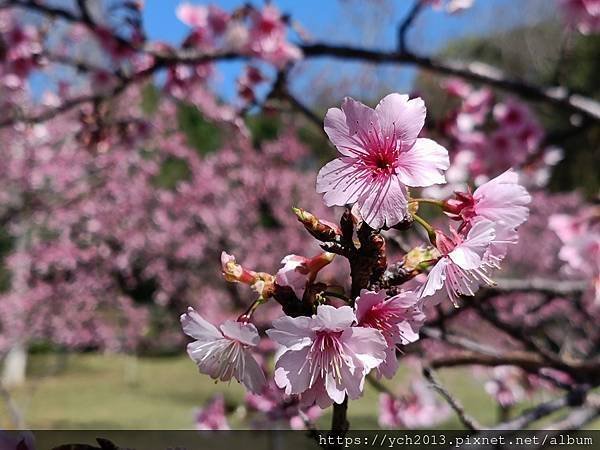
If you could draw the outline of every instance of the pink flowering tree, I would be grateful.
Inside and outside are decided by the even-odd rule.
[[[1,155],[0,220],[10,245],[2,260],[9,279],[0,297],[0,349],[5,359],[5,382],[18,382],[25,366],[24,352],[31,343],[44,339],[64,348],[140,352],[158,340],[167,348],[182,347],[184,338],[176,321],[179,314],[189,356],[203,374],[220,381],[238,380],[247,390],[243,405],[249,423],[256,428],[288,427],[314,429],[323,410],[332,409],[331,433],[340,436],[349,429],[347,407],[370,387],[380,392],[380,426],[424,429],[445,421],[453,412],[472,433],[487,429],[524,429],[560,410],[565,413],[553,428],[580,428],[600,416],[599,400],[592,390],[599,384],[600,213],[577,194],[551,194],[546,188],[565,156],[559,138],[598,131],[600,103],[559,83],[536,84],[479,61],[461,62],[412,51],[408,37],[420,14],[431,8],[445,15],[467,10],[477,2],[417,0],[399,26],[395,51],[312,41],[304,28],[274,5],[245,5],[229,12],[216,5],[180,4],[174,13],[190,30],[178,46],[148,39],[143,22],[143,1],[96,2],[79,0],[64,4],[41,0],[0,0],[0,123]],[[324,57],[373,64],[412,65],[443,78],[435,86],[449,102],[433,115],[427,92],[406,94],[391,91],[371,107],[348,96],[321,114],[291,88],[296,65]],[[469,366],[498,404],[498,421],[486,425],[470,414],[436,376],[438,369]],[[568,36],[599,32],[600,4],[595,0],[556,1]],[[218,394],[195,413],[197,429],[228,429],[231,406]],[[235,99],[221,101],[212,87],[222,61],[242,61]],[[559,137],[546,131],[536,107],[569,116]],[[318,153],[298,137],[308,130],[319,149],[329,144],[331,159],[317,168]],[[274,139],[257,136],[253,119],[282,124]],[[404,386],[391,387],[401,367],[412,375]],[[42,75],[50,87],[38,96],[32,80]],[[533,408],[517,414],[512,407],[526,399],[537,402]],[[539,400],[542,391],[551,392],[553,400]]]

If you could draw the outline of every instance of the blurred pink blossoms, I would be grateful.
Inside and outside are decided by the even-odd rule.
[[[451,413],[449,406],[438,399],[432,389],[422,382],[418,381],[411,384],[409,393],[396,396],[392,396],[388,394],[381,394],[379,400],[379,426],[386,428],[403,428],[407,429],[422,428],[430,428],[437,424],[444,422],[448,418]]]
[[[594,288],[596,302],[600,302],[600,207],[590,207],[581,211],[578,215],[572,216],[561,214],[552,215],[549,219],[549,228],[555,232],[563,244],[558,256],[567,265],[566,270],[575,274],[592,280]]]

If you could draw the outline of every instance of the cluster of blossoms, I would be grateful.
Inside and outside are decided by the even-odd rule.
[[[518,183],[516,172],[509,170],[481,185],[475,191],[459,192],[445,201],[412,197],[410,189],[444,183],[449,161],[447,150],[432,140],[419,137],[425,121],[426,109],[422,100],[394,93],[386,96],[374,109],[347,97],[340,108],[330,108],[325,117],[324,129],[341,156],[322,167],[317,177],[317,192],[322,193],[326,206],[346,206],[339,226],[300,209],[294,209],[298,219],[326,251],[311,258],[291,254],[282,259],[283,266],[275,275],[246,269],[225,252],[221,258],[223,274],[228,281],[250,285],[259,297],[236,321],[228,320],[217,329],[192,309],[181,317],[184,332],[196,340],[188,345],[188,352],[201,372],[223,381],[235,378],[254,394],[260,394],[267,384],[265,369],[254,358],[261,338],[257,329],[251,322],[258,307],[272,298],[283,306],[284,315],[272,321],[266,334],[277,346],[272,376],[275,384],[285,395],[298,401],[300,408],[325,407],[362,396],[366,376],[372,371],[378,376],[392,378],[398,369],[397,349],[419,339],[419,331],[425,320],[424,307],[445,295],[457,306],[459,297],[473,295],[481,285],[493,285],[490,274],[506,256],[508,245],[517,242],[517,228],[527,219],[530,197],[526,189]],[[417,246],[404,261],[405,280],[425,278],[410,291],[387,285],[382,277],[387,265],[383,232],[391,228],[406,228],[415,223],[421,225],[428,235],[428,246]],[[318,280],[319,273],[332,263],[338,254],[350,261],[352,283],[350,297],[344,293],[344,288]],[[418,214],[420,203],[433,203],[459,225],[447,232],[434,227]],[[414,409],[427,412],[440,407],[436,402],[415,394]],[[389,410],[389,423],[403,421],[396,402],[383,399]]]
[[[40,33],[38,29],[32,25],[24,25],[14,21],[10,15],[0,11],[0,75],[1,85],[10,89],[15,89],[21,87],[24,81],[34,68],[38,67],[42,62],[42,49]]]
[[[281,70],[289,63],[299,60],[302,56],[301,50],[286,40],[289,26],[287,18],[272,4],[266,4],[259,10],[248,4],[230,13],[213,4],[208,6],[185,3],[179,6],[176,11],[178,18],[193,30],[183,43],[186,48],[199,49],[206,52],[230,52],[248,56],[267,63]],[[212,72],[212,66],[206,62],[194,66],[180,65],[170,70],[167,86],[176,94],[180,92],[180,88],[195,83],[204,81]],[[255,100],[255,87],[267,79],[255,65],[248,65],[238,80],[238,90],[240,98],[247,104]]]
[[[287,63],[301,58],[302,54],[299,48],[288,42],[286,37],[288,25],[287,20],[273,4],[266,4],[260,11],[251,6],[244,7],[239,10],[229,13],[214,5],[207,6],[184,3],[177,8],[177,16],[184,23],[193,28],[193,33],[186,39],[191,47],[199,47],[205,49],[219,48],[253,56],[281,67]]]
[[[435,395],[434,391],[421,381],[411,383],[409,392],[395,396],[385,393],[380,395],[379,404],[379,425],[384,428],[396,429],[399,428],[411,429],[420,428],[430,428],[445,421],[451,413],[450,407],[438,397]]]
[[[472,179],[477,186],[488,180],[489,174],[501,172],[513,167],[522,169],[527,176],[527,185],[533,187],[545,186],[549,179],[550,169],[563,158],[561,150],[555,147],[545,147],[543,143],[545,137],[544,132],[538,120],[526,104],[514,98],[497,101],[492,90],[486,87],[477,89],[459,79],[449,79],[443,83],[444,91],[459,101],[457,107],[450,111],[443,124],[444,135],[448,136],[453,166],[447,172],[448,189],[432,189],[427,191],[433,195],[446,195],[449,189],[455,189]]]

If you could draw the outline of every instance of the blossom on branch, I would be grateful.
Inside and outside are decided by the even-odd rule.
[[[425,320],[425,316],[421,309],[420,300],[416,294],[409,291],[387,298],[385,291],[374,292],[363,290],[355,302],[357,322],[357,326],[373,328],[380,331],[386,340],[387,345],[385,361],[378,368],[378,373],[388,378],[393,378],[399,366],[396,351],[396,344],[408,344],[416,341],[420,338],[418,333]]]
[[[184,333],[196,340],[187,346],[188,355],[195,361],[201,373],[205,373],[215,380],[228,381],[234,378],[252,392],[260,392],[266,382],[264,372],[253,356],[250,349],[257,346],[259,342],[259,336],[256,327],[252,324],[228,320],[221,325],[219,329],[204,319],[192,308],[188,308],[187,313],[183,314],[180,319]]]
[[[530,203],[531,197],[525,188],[518,183],[518,174],[511,169],[478,187],[473,193],[456,193],[456,199],[449,199],[444,204],[444,210],[450,217],[471,223],[479,218],[483,218],[496,223],[501,223],[510,228],[517,227],[527,220],[529,211],[526,205]]]
[[[328,206],[352,204],[356,203],[363,220],[373,228],[391,227],[404,219],[408,213],[408,187],[422,187],[445,183],[444,171],[449,167],[448,151],[431,139],[417,138],[424,124],[426,109],[423,101],[419,98],[409,100],[409,96],[392,93],[381,100],[375,110],[347,96],[340,108],[330,108],[325,117],[324,128],[331,141],[335,145],[341,156],[327,164],[320,170],[317,179],[317,192],[324,194],[324,201]]]
[[[365,376],[385,360],[387,343],[381,333],[376,329],[353,326],[357,318],[349,305],[338,308],[328,305],[320,305],[317,309],[317,313],[311,317],[295,317],[283,316],[273,322],[273,328],[267,331],[268,336],[283,347],[277,358],[274,376],[276,384],[285,390],[286,395],[300,395],[302,407],[315,403],[323,409],[334,403],[342,403],[346,395],[351,399],[358,399],[362,394]]]
[[[474,295],[480,284],[494,285],[493,281],[489,277],[487,273],[490,267],[485,260],[484,256],[496,236],[494,224],[487,220],[481,220],[474,224],[466,235],[452,231],[452,237],[447,236],[440,231],[436,230],[436,247],[442,254],[429,273],[427,279],[418,292],[421,298],[432,296],[439,290],[443,288],[456,307],[459,295]]]

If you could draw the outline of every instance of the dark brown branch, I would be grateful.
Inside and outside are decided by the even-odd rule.
[[[406,40],[408,31],[423,8],[426,3],[422,0],[416,0],[416,1],[404,20],[400,25],[398,31],[398,51],[404,54],[407,50]]]
[[[581,429],[595,419],[600,416],[600,403],[597,396],[589,396],[593,398],[585,406],[575,409],[565,418],[559,421],[553,423],[544,428],[547,430],[555,430],[564,431]]]
[[[494,67],[480,62],[465,63],[458,61],[441,60],[432,57],[420,56],[408,51],[391,52],[347,46],[331,45],[322,43],[300,45],[306,58],[319,57],[329,57],[378,63],[415,65],[425,70],[444,75],[455,76],[503,89],[531,100],[546,102],[595,121],[600,121],[600,103],[590,98],[573,93],[563,87],[543,87],[532,84],[524,80],[511,77]],[[157,53],[143,47],[138,48],[126,39],[116,35],[112,37],[120,44],[135,51],[146,52],[156,58],[155,70],[176,64],[196,64],[216,60],[244,59],[248,56],[232,52],[205,53],[187,49]],[[20,7],[53,17],[57,17],[72,23],[80,23],[93,31],[97,31],[97,25],[88,17],[63,8],[48,5],[32,0],[6,0],[0,4],[0,8]]]
[[[600,121],[600,103],[590,98],[569,92],[566,88],[557,86],[553,87],[543,87],[532,84],[524,80],[511,77],[497,68],[481,62],[475,62],[465,63],[460,61],[442,60],[425,56],[419,56],[410,52],[391,52],[374,50],[357,47],[331,45],[319,43],[301,46],[305,57],[329,57],[352,60],[358,60],[380,64],[406,64],[415,65],[425,70],[449,76],[456,76],[474,82],[479,82],[517,94],[527,99],[544,102],[564,108],[568,111],[579,114],[595,121]]]
[[[490,429],[492,430],[519,430],[527,427],[534,422],[546,417],[563,408],[571,406],[578,406],[582,404],[585,399],[586,390],[572,391],[566,395],[540,404],[532,408],[527,410],[519,416],[511,420],[503,422]]]

